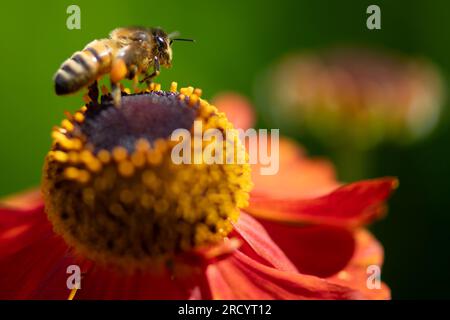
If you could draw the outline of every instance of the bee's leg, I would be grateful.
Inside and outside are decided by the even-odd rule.
[[[119,82],[127,76],[128,72],[128,68],[125,61],[122,59],[115,59],[112,64],[110,75],[111,91],[115,107],[119,107],[120,106],[121,94],[121,90],[119,84]]]
[[[121,101],[121,90],[119,84],[111,81],[111,88],[112,92],[111,92],[113,100],[115,107],[120,107]]]
[[[139,85],[138,87],[139,81],[138,77],[137,75],[133,77],[132,81],[132,85],[133,91],[134,93],[138,93],[139,91]]]
[[[99,93],[97,80],[95,80],[88,88],[88,96],[90,99],[94,104],[98,104],[98,101]]]
[[[159,59],[156,57],[154,57],[154,70],[150,75],[146,75],[141,81],[140,79],[140,83],[145,82],[148,86],[152,81],[152,79],[160,74],[160,68]]]
[[[132,88],[135,93],[139,91],[138,84],[139,83],[138,76],[138,68],[136,65],[132,65],[127,69],[129,69],[129,73],[128,77],[132,80]]]

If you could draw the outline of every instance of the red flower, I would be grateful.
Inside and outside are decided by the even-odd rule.
[[[337,48],[316,52],[293,53],[286,56],[269,68],[258,84],[260,102],[270,116],[267,120],[270,124],[279,126],[294,133],[307,133],[322,142],[327,146],[345,147],[352,146],[364,150],[386,141],[391,141],[403,143],[415,141],[427,135],[437,124],[444,105],[445,91],[444,80],[438,68],[424,58],[419,59],[385,50],[373,50],[366,48]]]
[[[382,265],[382,248],[363,226],[384,212],[384,202],[398,183],[392,178],[369,180],[341,186],[335,179],[332,166],[327,161],[306,159],[299,147],[283,139],[280,150],[280,173],[274,176],[260,176],[255,169],[252,176],[255,187],[252,192],[249,207],[241,209],[238,220],[232,223],[233,231],[211,244],[199,245],[175,254],[171,258],[142,269],[127,270],[84,255],[66,243],[66,236],[55,232],[44,211],[44,204],[39,192],[33,191],[2,200],[0,213],[0,299],[65,299],[76,292],[75,299],[370,299],[389,299],[389,289],[384,285],[378,289],[367,289],[367,265]],[[81,288],[73,291],[67,288],[67,268],[70,264],[80,266],[82,273]]]

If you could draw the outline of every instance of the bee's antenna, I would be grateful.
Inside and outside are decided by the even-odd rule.
[[[170,44],[171,46],[173,42],[176,41],[182,41],[195,42],[195,40],[194,39],[182,38],[175,38],[170,40]]]
[[[182,38],[175,38],[171,40],[174,41],[184,41],[195,42],[195,41],[194,39]]]
[[[181,34],[177,31],[175,31],[168,34],[167,38],[170,39],[170,44],[171,44],[175,41],[184,41],[195,42],[195,40],[194,39],[182,38],[174,38],[177,37]]]

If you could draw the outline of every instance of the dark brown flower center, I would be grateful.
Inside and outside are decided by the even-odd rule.
[[[112,152],[114,147],[121,146],[125,148],[131,153],[134,151],[136,141],[140,139],[145,139],[151,143],[160,138],[168,138],[174,130],[180,128],[189,130],[192,126],[196,115],[196,108],[189,107],[186,101],[181,101],[176,93],[158,91],[142,94],[135,94],[122,97],[122,107],[116,108],[111,101],[104,102],[96,107],[88,108],[85,121],[79,126],[82,133],[86,136],[87,140],[94,146],[95,152],[104,149]]]

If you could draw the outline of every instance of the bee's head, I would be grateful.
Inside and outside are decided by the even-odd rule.
[[[154,54],[158,57],[160,64],[166,67],[170,67],[172,62],[172,50],[171,46],[174,41],[186,41],[195,42],[191,39],[179,38],[173,38],[178,35],[178,32],[174,32],[169,35],[159,28],[153,28],[152,31],[153,40],[154,48]]]
[[[160,65],[167,67],[170,67],[172,62],[172,50],[170,46],[171,42],[168,36],[162,29],[158,28],[152,29],[153,45],[153,54],[158,57]]]

